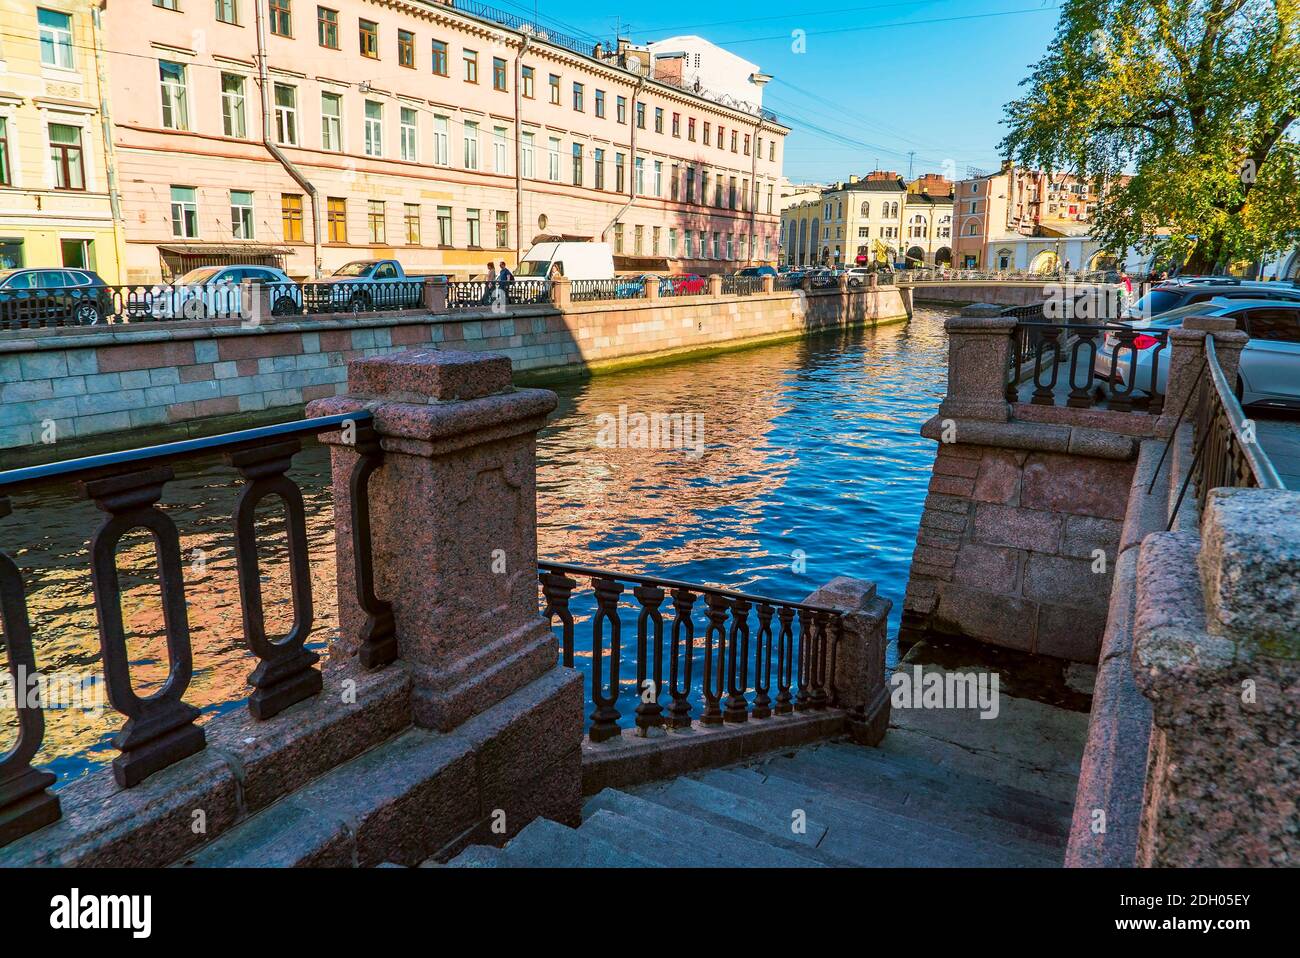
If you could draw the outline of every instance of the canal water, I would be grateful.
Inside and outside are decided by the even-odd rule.
[[[844,331],[694,361],[644,368],[558,385],[559,410],[539,440],[538,498],[539,552],[545,558],[693,581],[782,598],[800,599],[838,574],[870,579],[894,604],[890,617],[891,661],[907,573],[929,477],[934,445],[918,432],[942,399],[946,366],[945,311],[920,307],[908,325]],[[0,523],[0,545],[20,564],[26,580],[39,670],[57,676],[66,707],[47,710],[46,743],[36,761],[59,775],[61,786],[114,758],[110,739],[122,720],[102,699],[97,632],[86,553],[90,533],[103,517],[69,486],[14,497],[14,514]],[[243,643],[230,518],[239,484],[233,470],[211,461],[180,469],[163,502],[181,532],[195,672],[187,700],[203,709],[205,720],[244,704],[252,661]],[[141,695],[158,689],[166,675],[166,650],[150,542],[142,532],[122,542],[124,608],[136,686]],[[332,515],[327,451],[313,443],[297,456],[293,473],[306,498],[316,615],[311,646],[323,652],[336,627]],[[284,632],[291,618],[283,529],[278,512],[269,511],[261,555],[268,629]],[[634,679],[634,612],[629,605],[624,618],[624,720],[629,720]],[[588,670],[590,592],[575,598],[579,669]],[[636,416],[669,415],[675,429],[656,443],[643,442]],[[14,740],[13,712],[0,708],[0,755]]]

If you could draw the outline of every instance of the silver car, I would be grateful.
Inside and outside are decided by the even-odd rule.
[[[1113,363],[1117,383],[1136,382],[1136,392],[1144,394],[1150,391],[1153,357],[1159,355],[1155,389],[1162,393],[1165,389],[1170,349],[1157,349],[1157,339],[1142,332],[1177,328],[1190,316],[1213,316],[1234,318],[1238,329],[1249,333],[1250,339],[1241,356],[1238,395],[1244,407],[1300,410],[1300,302],[1276,299],[1217,299],[1180,307],[1147,320],[1127,324],[1139,334],[1134,343],[1135,350],[1123,349],[1116,361],[1114,354],[1118,339],[1114,332],[1108,333],[1098,350],[1093,372],[1100,379],[1110,381]]]

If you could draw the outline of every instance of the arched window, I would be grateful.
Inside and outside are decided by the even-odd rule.
[[[968,224],[967,231],[967,236],[974,236],[978,235],[978,226],[976,222],[972,222]]]
[[[862,202],[860,211],[862,217],[869,217],[870,213],[870,205],[868,201]]]

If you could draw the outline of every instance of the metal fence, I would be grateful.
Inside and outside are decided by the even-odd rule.
[[[126,721],[111,743],[119,752],[111,764],[118,786],[129,789],[155,773],[205,748],[205,732],[196,722],[201,711],[184,700],[194,670],[180,532],[171,514],[158,506],[176,463],[219,454],[241,474],[242,488],[230,525],[236,559],[244,644],[260,662],[251,675],[248,707],[254,719],[262,721],[322,691],[319,656],[304,646],[313,624],[313,603],[303,496],[289,472],[303,438],[351,430],[358,457],[350,478],[352,553],[357,566],[357,601],[366,619],[359,631],[361,665],[370,669],[392,662],[398,655],[391,608],[374,593],[367,484],[383,455],[368,411],[287,423],[216,436],[0,472],[0,520],[14,511],[8,494],[70,481],[107,516],[90,537],[88,571],[91,575],[107,699]],[[147,529],[154,544],[170,674],[162,688],[147,697],[138,696],[131,677],[136,658],[127,645],[119,570],[119,543],[125,533]],[[60,818],[58,798],[45,790],[56,780],[52,773],[32,766],[45,734],[42,704],[21,693],[15,697],[18,736],[12,748],[0,757],[0,846]],[[294,625],[283,639],[269,636],[265,625],[256,509],[268,496],[284,503]],[[8,549],[0,552],[0,606],[10,675],[27,682],[38,666],[32,640],[24,580]]]
[[[562,659],[567,667],[574,667],[576,624],[570,601],[581,580],[593,590],[596,612],[591,617],[591,700],[594,706],[587,735],[595,743],[619,735],[620,698],[635,700],[635,724],[641,728],[660,726],[689,729],[697,703],[703,702],[697,719],[706,726],[838,705],[834,676],[843,627],[842,615],[834,609],[774,599],[673,580],[545,561],[538,563],[544,617],[553,624],[559,622]],[[635,601],[630,612],[636,627],[635,691],[629,695],[623,688],[621,652],[625,596]],[[667,622],[660,607],[671,598],[672,616]],[[701,669],[698,697],[694,686],[696,665]]]
[[[510,305],[536,305],[550,302],[550,283],[543,280],[518,280],[504,287],[493,281],[481,280],[448,282],[447,309],[483,309],[504,308]]]
[[[1121,413],[1137,409],[1156,415],[1162,412],[1164,401],[1164,366],[1168,348],[1168,330],[1137,330],[1122,324],[1051,323],[1026,317],[1018,321],[1013,339],[1005,399],[1019,403],[1025,385],[1033,385],[1028,400],[1037,405],[1060,405],[1059,387],[1069,386],[1064,405],[1075,408],[1104,407]],[[1066,367],[1065,380],[1061,382],[1061,367]],[[1041,310],[1041,306],[1016,308]]]
[[[723,295],[730,295],[747,296],[754,295],[763,291],[763,277],[759,276],[731,275],[723,275],[722,280],[722,287],[721,291]]]
[[[570,283],[570,300],[574,302],[588,302],[630,297],[643,295],[642,284],[638,278],[627,279],[575,280]]]

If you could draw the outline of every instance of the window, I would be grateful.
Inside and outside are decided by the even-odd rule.
[[[675,112],[672,114],[671,135],[674,137],[680,137],[680,114]]]
[[[453,245],[452,224],[452,209],[448,206],[437,206],[438,242],[440,246],[449,247]]]
[[[253,195],[252,191],[232,190],[230,194],[230,205],[232,236],[236,239],[250,240],[254,238]]]
[[[731,209],[736,209],[737,205],[737,196],[736,177],[732,176],[728,180],[727,207]]]
[[[223,22],[231,24],[238,24],[238,17],[237,0],[214,0],[215,4],[215,15],[217,20]]]
[[[705,145],[710,145],[711,141],[711,124],[708,120],[703,123],[703,135],[702,140]]]
[[[615,191],[622,194],[625,190],[625,158],[623,154],[617,153],[615,157]]]
[[[1300,309],[1292,307],[1279,307],[1247,310],[1246,320],[1250,337],[1255,340],[1294,343],[1300,343]]]
[[[421,241],[420,204],[405,203],[404,208],[404,222],[405,242],[409,245],[419,245]]]
[[[496,211],[495,218],[495,238],[497,247],[503,249],[509,247],[509,215],[507,211]]]
[[[383,153],[382,119],[383,107],[379,102],[367,100],[365,104],[364,129],[364,151],[367,156],[381,157]]]
[[[668,240],[668,253],[669,257],[676,258],[678,251],[678,229],[670,226]]]
[[[720,232],[713,232],[712,237],[712,258],[717,259],[721,258],[720,253]]]
[[[746,134],[743,139],[743,154],[746,156],[750,155],[750,138],[749,134]]]
[[[292,37],[290,4],[291,0],[269,0],[269,10],[270,32],[275,35],[286,37]]]
[[[662,180],[663,182],[663,165],[661,161],[656,160],[653,164],[653,195],[659,197],[663,195]]]
[[[435,165],[447,166],[450,162],[449,157],[449,117],[437,115],[434,118],[434,152],[433,161]]]
[[[616,121],[620,124],[624,124],[627,122],[626,109],[627,102],[625,97],[619,95],[616,100]]]
[[[582,186],[583,182],[583,146],[576,142],[572,144],[572,164],[573,186]]]
[[[332,49],[339,49],[338,28],[338,11],[327,7],[318,6],[318,42],[319,46]]]
[[[644,228],[641,224],[634,227],[634,242],[633,251],[635,255],[639,255],[643,254]]]
[[[691,167],[687,167],[686,171],[685,192],[685,201],[688,203],[693,203],[695,194],[695,170]]]
[[[55,188],[63,190],[85,190],[85,184],[81,137],[82,133],[81,127],[59,124],[50,124],[48,130],[51,158],[55,174]]]
[[[415,69],[415,40],[413,32],[398,29],[398,66]]]
[[[605,95],[605,91],[597,89],[594,94],[594,98],[595,114],[597,118],[603,118],[606,116]]]
[[[738,132],[734,129],[732,129],[730,139],[730,149],[733,153],[737,152],[738,146]]]
[[[434,39],[432,42],[432,71],[434,74],[446,77],[449,69],[448,62],[448,50],[446,42]]]
[[[477,170],[479,166],[479,130],[477,122],[468,122],[463,123],[464,137],[464,169]]]
[[[773,187],[770,182],[767,186],[766,193],[765,212],[769,214],[773,212]]]
[[[624,250],[624,231],[622,223],[616,223],[614,229],[614,252],[617,254],[622,254]]]
[[[774,162],[775,160],[775,141],[769,141],[769,153],[768,157],[769,161]]]
[[[282,194],[282,229],[284,241],[299,242],[303,241],[303,196],[299,194]]]
[[[529,66],[522,66],[521,71],[522,83],[521,81],[522,95],[526,98],[534,98],[534,80],[535,72],[533,67]]]
[[[276,83],[274,87],[275,113],[274,112],[277,141],[281,144],[293,146],[298,144],[297,120],[296,87]]]
[[[701,170],[700,175],[700,188],[699,201],[702,206],[708,204],[708,182],[709,178],[707,170]]]
[[[634,193],[637,195],[645,195],[644,166],[644,159],[638,156],[634,161],[635,178],[634,183]]]
[[[410,162],[418,162],[418,130],[417,113],[415,109],[402,107],[400,111],[400,147],[401,159]]]
[[[478,82],[478,67],[477,52],[472,50],[464,49],[463,53],[464,81],[477,84]]]
[[[370,244],[386,244],[385,204],[384,200],[368,200],[367,213],[368,236]]]
[[[493,127],[493,153],[494,171],[500,173],[508,173],[507,146],[508,130],[504,127]]]
[[[246,137],[245,78],[237,74],[221,73],[221,92],[223,131],[226,137],[241,138]]]
[[[467,209],[466,214],[467,220],[467,245],[472,248],[477,248],[481,246],[481,239],[480,230],[481,226],[480,215],[480,210],[476,209]]]
[[[594,188],[601,191],[605,188],[604,169],[604,163],[605,153],[603,149],[597,148],[593,150],[594,176]]]
[[[554,73],[548,76],[550,103],[556,105],[560,105],[560,77]]]
[[[533,178],[535,174],[534,151],[534,134],[530,132],[523,132],[520,140],[521,158],[521,176],[525,178]]]
[[[548,140],[548,179],[554,182],[558,182],[560,177],[560,139],[556,137],[550,137]]]
[[[179,11],[178,0],[153,0],[153,6],[161,8],[175,11]]]
[[[574,111],[584,112],[584,88],[582,83],[574,82],[572,87],[573,107]]]
[[[379,59],[378,42],[378,23],[364,19],[359,19],[359,47],[360,53],[364,58]]]
[[[688,118],[688,140],[693,142],[696,138],[696,122],[695,118]]]
[[[323,149],[336,152],[342,151],[342,94],[330,93],[321,93],[321,140]]]
[[[635,106],[636,118],[636,127],[643,130],[646,128],[646,113],[645,104],[641,102],[637,102]]]
[[[0,117],[0,185],[12,185],[12,179],[7,120],[5,117]]]
[[[328,241],[332,243],[347,243],[346,205],[346,198],[336,197],[328,197],[327,202],[327,215]]]
[[[674,163],[671,170],[670,190],[671,198],[674,202],[679,200],[680,183],[679,169],[678,165]]]
[[[652,255],[656,256],[660,255],[661,235],[661,226],[654,226],[652,229],[652,244],[651,251]]]
[[[684,258],[688,259],[692,258],[694,254],[693,239],[693,232],[687,229],[684,233]]]
[[[664,111],[662,108],[656,107],[654,113],[654,128],[656,133],[662,134],[664,131]]]
[[[94,241],[85,239],[60,239],[60,249],[62,265],[71,269],[84,270],[92,270],[96,268],[94,249]]]
[[[725,129],[723,126],[719,125],[717,133],[717,145],[719,149],[725,149]]]
[[[196,238],[198,234],[196,192],[195,188],[188,187],[172,186],[170,190],[171,202],[171,215],[173,236],[177,238]]]
[[[493,89],[499,91],[507,91],[507,67],[505,59],[493,57]]]
[[[39,41],[41,64],[48,66],[66,69],[74,69],[71,21],[71,14],[38,8]]]
[[[167,61],[159,61],[162,110],[162,125],[167,128],[177,130],[188,130],[188,104],[186,74],[186,69],[184,65]]]

